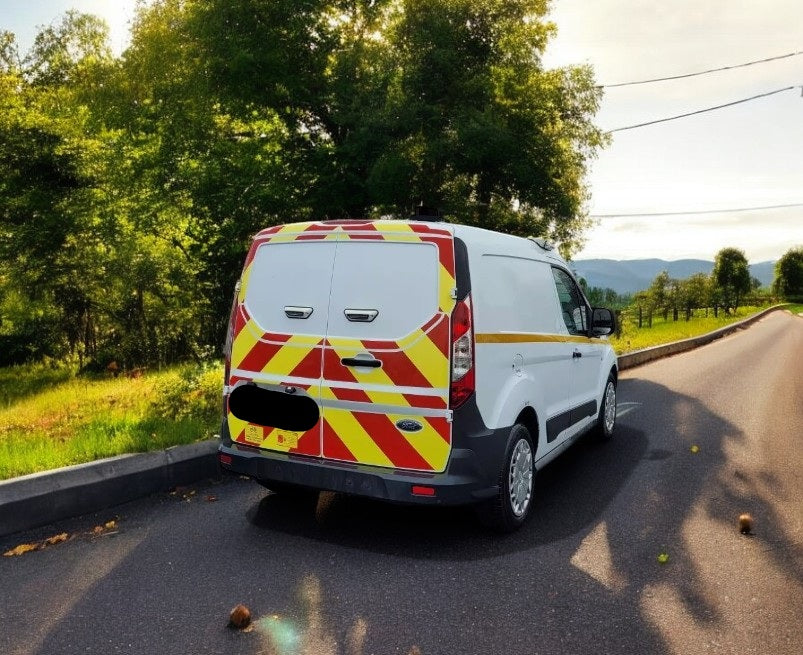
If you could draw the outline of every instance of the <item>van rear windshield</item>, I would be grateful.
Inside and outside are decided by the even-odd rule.
[[[339,242],[332,279],[332,291],[330,305],[329,335],[365,339],[395,340],[409,334],[432,318],[439,311],[439,263],[437,247],[433,244],[380,241],[352,241]],[[379,312],[372,322],[348,321],[347,310],[371,310]]]

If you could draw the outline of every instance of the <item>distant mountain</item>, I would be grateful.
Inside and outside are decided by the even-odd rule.
[[[629,260],[589,259],[571,262],[572,268],[578,276],[584,278],[590,287],[610,288],[621,294],[633,293],[647,288],[660,272],[666,270],[672,278],[683,279],[697,273],[710,274],[713,269],[713,261],[690,259],[671,261],[657,259]],[[760,280],[763,286],[768,286],[773,282],[775,261],[767,261],[749,265],[750,275]]]

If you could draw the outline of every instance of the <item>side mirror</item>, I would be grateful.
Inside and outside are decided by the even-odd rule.
[[[616,321],[614,313],[610,309],[602,308],[594,308],[592,311],[592,316],[591,331],[593,336],[606,336],[612,334],[616,328]]]

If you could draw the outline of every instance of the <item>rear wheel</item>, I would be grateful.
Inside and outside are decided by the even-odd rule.
[[[531,435],[525,425],[515,424],[511,430],[502,470],[499,477],[497,496],[477,507],[480,519],[487,526],[501,532],[513,532],[523,525],[529,513],[533,492],[534,468],[534,450]]]
[[[611,439],[614,433],[616,417],[616,382],[613,375],[609,375],[604,392],[595,430],[597,437],[601,440],[606,441]]]

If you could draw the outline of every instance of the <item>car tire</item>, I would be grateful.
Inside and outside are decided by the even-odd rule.
[[[504,464],[498,478],[498,490],[496,496],[481,504],[477,507],[480,520],[485,526],[502,533],[514,532],[524,524],[529,514],[532,503],[535,468],[534,463],[535,452],[532,438],[529,431],[524,425],[516,424],[511,430],[505,454]]]
[[[616,381],[612,373],[608,378],[606,384],[595,429],[595,433],[597,438],[602,441],[607,441],[611,439],[614,433],[616,420]]]

